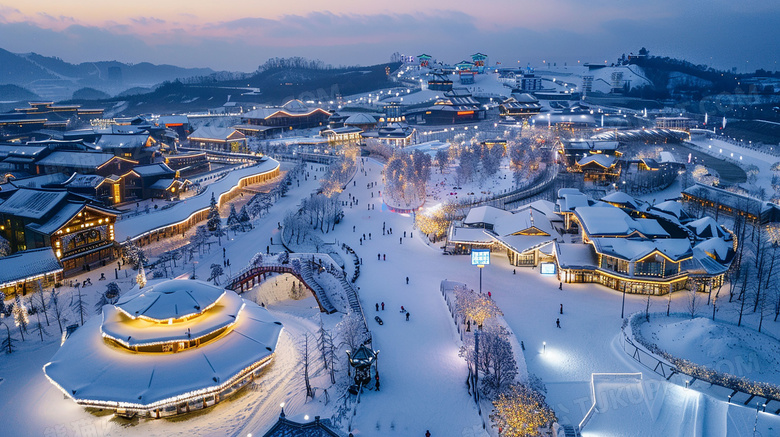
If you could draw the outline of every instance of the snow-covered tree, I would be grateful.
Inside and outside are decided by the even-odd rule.
[[[556,419],[555,415],[551,408],[546,405],[544,397],[541,393],[525,385],[514,385],[505,393],[500,394],[493,403],[494,411],[490,416],[502,436],[507,437],[528,437],[540,435],[540,429],[550,426]]]
[[[210,267],[211,271],[210,276],[207,280],[209,281],[213,281],[215,285],[219,285],[219,277],[223,275],[224,273],[223,267],[219,264],[213,263]]]
[[[313,390],[310,383],[310,374],[309,370],[311,363],[310,355],[309,338],[309,334],[307,331],[304,335],[304,339],[303,344],[301,349],[303,361],[303,373],[306,391],[306,398],[313,398],[314,396]]]
[[[500,309],[493,300],[488,297],[486,293],[476,293],[472,290],[464,288],[460,288],[456,290],[457,312],[468,320],[473,320],[480,328],[487,318],[503,315]]]
[[[104,305],[112,305],[116,303],[119,299],[121,290],[116,282],[110,282],[106,287],[105,291],[101,293],[99,298],[95,305],[96,314],[100,314]]]
[[[242,226],[243,230],[251,229],[252,227],[251,222],[251,218],[247,209],[247,205],[243,205],[240,210],[238,214],[238,219]]]
[[[360,315],[353,312],[349,312],[344,317],[336,326],[336,330],[341,338],[341,344],[345,345],[349,350],[354,351],[368,340],[368,334],[364,323]]]
[[[190,242],[193,246],[197,248],[200,253],[204,245],[207,241],[209,237],[209,232],[206,225],[201,225],[196,228],[195,234],[191,237]]]
[[[125,243],[122,248],[123,257],[129,262],[130,262],[134,270],[137,270],[148,262],[148,259],[144,251],[133,241],[128,237]]]
[[[449,156],[448,152],[442,149],[438,149],[435,155],[435,159],[438,167],[441,174],[447,166],[449,162]]]
[[[23,303],[18,292],[15,297],[12,312],[14,323],[19,329],[22,340],[24,341],[24,332],[27,332],[27,327],[29,323],[28,311],[27,307]]]
[[[239,229],[243,230],[242,225],[240,221],[239,216],[234,204],[231,204],[229,215],[227,219],[227,226],[229,230],[234,232],[234,234],[237,233]]]
[[[480,340],[481,370],[485,375],[482,380],[483,391],[489,398],[502,392],[513,382],[518,370],[517,365],[509,338],[510,333],[502,326],[498,325],[492,325],[480,334]]]

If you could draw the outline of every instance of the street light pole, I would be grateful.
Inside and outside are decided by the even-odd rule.
[[[484,266],[485,265],[478,265],[480,275],[479,276],[479,289],[480,295],[482,292],[482,270]]]

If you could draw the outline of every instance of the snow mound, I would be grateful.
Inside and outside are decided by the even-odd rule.
[[[682,358],[718,371],[758,381],[780,384],[780,375],[776,370],[780,364],[780,341],[774,338],[748,328],[717,322],[707,318],[688,319],[681,317],[658,317],[639,325],[643,335],[663,350],[677,357]]]

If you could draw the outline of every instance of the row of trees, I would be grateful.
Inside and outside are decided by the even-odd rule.
[[[37,334],[43,342],[44,336],[49,334],[47,330],[55,320],[61,334],[72,316],[82,325],[90,313],[88,305],[78,286],[68,302],[63,298],[59,289],[55,288],[48,293],[44,290],[31,294],[23,299],[20,294],[16,294],[11,304],[5,304],[5,295],[0,291],[0,325],[6,328],[5,336],[0,343],[0,349],[10,353],[14,351],[16,339],[12,337],[10,322],[18,329],[21,340],[25,341],[25,334]],[[119,286],[114,282],[110,282],[101,294],[94,306],[95,312],[99,314],[102,309],[103,305],[117,303],[121,292]],[[31,322],[30,316],[36,316]]]
[[[389,160],[385,169],[386,194],[398,202],[410,205],[414,205],[419,203],[425,198],[427,182],[430,178],[432,161],[430,155],[424,153],[419,150],[416,150],[410,154],[402,152],[395,153]]]
[[[475,325],[475,336],[465,338],[459,354],[468,361],[470,375],[469,384],[477,380],[476,375],[483,374],[481,387],[473,386],[474,391],[481,390],[482,394],[492,401],[494,409],[490,416],[502,436],[518,437],[539,435],[541,429],[556,421],[554,413],[550,407],[546,405],[541,382],[515,383],[518,368],[510,340],[511,333],[503,326],[495,322],[495,318],[503,314],[492,299],[485,294],[477,293],[464,287],[455,290],[457,315]]]

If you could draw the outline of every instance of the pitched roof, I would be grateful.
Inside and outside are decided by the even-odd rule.
[[[497,219],[507,216],[512,216],[511,212],[491,206],[478,206],[470,209],[466,217],[462,222],[466,225],[481,223],[495,224]]]
[[[153,164],[133,167],[133,169],[139,176],[144,177],[156,176],[167,175],[172,175],[177,173],[166,164],[162,163]]]
[[[242,139],[245,136],[233,128],[229,128],[213,126],[201,126],[189,135],[189,139],[205,139],[225,141],[231,136],[235,134],[240,134]]]
[[[65,191],[46,191],[30,189],[19,189],[9,198],[4,203],[0,204],[0,213],[37,220],[42,218],[54,208],[58,206],[69,194]]]
[[[18,281],[44,274],[62,271],[62,267],[59,261],[56,257],[51,247],[33,249],[20,252],[0,258],[0,288],[4,288]]]
[[[697,237],[702,238],[706,238],[717,237],[721,238],[730,237],[712,217],[706,216],[685,225],[694,232]]]
[[[616,160],[615,157],[603,154],[597,153],[599,154],[590,154],[585,156],[578,161],[578,165],[583,166],[593,163],[595,163],[604,168],[608,168],[614,165]]]
[[[601,254],[605,254],[630,261],[636,261],[645,257],[657,251],[673,261],[677,261],[692,256],[690,241],[687,239],[665,239],[651,240],[627,238],[594,238],[592,241],[597,252]]]
[[[37,161],[37,165],[50,166],[56,166],[71,167],[94,170],[95,168],[99,167],[114,158],[114,155],[110,153],[88,152],[60,151],[56,151]]]
[[[43,234],[49,235],[55,232],[64,226],[80,212],[85,207],[85,203],[71,202],[67,202],[57,209],[54,215],[45,222],[40,224],[34,223],[27,226],[31,229]]]
[[[129,149],[143,147],[149,139],[149,133],[144,133],[142,134],[130,134],[126,135],[118,134],[104,134],[95,142],[95,146],[99,147],[102,149],[111,149],[118,148]]]
[[[601,198],[601,201],[609,203],[614,204],[624,205],[633,209],[638,209],[639,203],[635,198],[622,191],[616,191]]]

